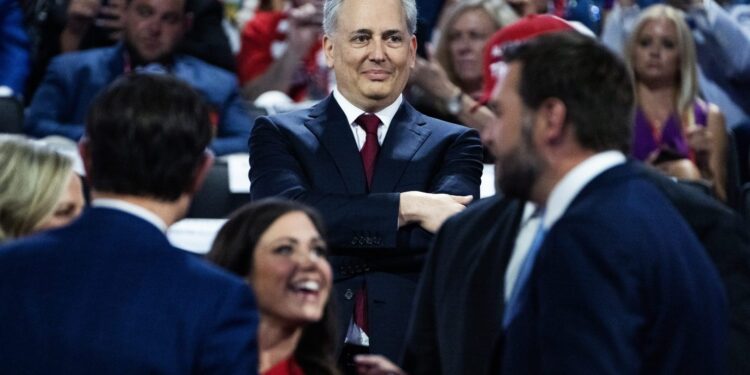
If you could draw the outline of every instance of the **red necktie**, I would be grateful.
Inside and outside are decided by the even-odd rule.
[[[360,151],[367,182],[368,190],[371,186],[372,180],[374,173],[375,161],[376,161],[380,146],[378,142],[377,134],[377,130],[381,120],[375,114],[364,113],[357,118],[356,122],[366,133],[364,145]]]
[[[364,334],[369,334],[369,327],[367,309],[367,292],[366,285],[363,283],[362,287],[357,292],[355,299],[354,320],[356,325],[366,333]]]

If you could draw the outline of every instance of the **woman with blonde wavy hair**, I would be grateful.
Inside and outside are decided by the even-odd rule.
[[[72,160],[39,141],[35,141],[14,135],[0,135],[0,158],[3,162],[0,166],[0,243],[43,230],[63,226],[78,216],[82,209],[84,201],[80,179],[73,171]]]
[[[418,57],[410,78],[411,87],[409,92],[410,100],[419,110],[428,115],[452,122],[460,123],[479,130],[494,118],[492,111],[478,104],[484,84],[483,53],[486,43],[492,34],[504,26],[518,20],[517,16],[505,0],[468,0],[457,3],[448,9],[442,19],[434,53],[429,49],[427,58]]]
[[[726,201],[726,167],[727,139],[723,116],[718,107],[703,101],[697,95],[698,90],[695,45],[689,28],[685,21],[682,11],[667,5],[648,6],[641,14],[626,47],[626,57],[634,75],[637,101],[637,108],[631,153],[634,157],[653,165],[668,175],[682,179],[706,181],[710,183],[716,196]]]

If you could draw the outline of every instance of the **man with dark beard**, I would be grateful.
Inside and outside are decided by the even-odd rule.
[[[498,162],[498,185],[507,196],[482,201],[445,223],[437,238],[421,279],[402,366],[411,374],[486,373],[528,374],[541,373],[724,373],[726,366],[727,312],[723,286],[707,254],[679,213],[639,167],[625,160],[634,101],[631,83],[623,63],[591,39],[571,32],[541,36],[504,54],[509,69],[493,102],[498,119],[482,136]],[[525,207],[513,198],[535,202]]]

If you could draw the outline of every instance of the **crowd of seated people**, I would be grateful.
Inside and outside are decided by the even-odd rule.
[[[290,101],[319,100],[328,94],[328,71],[321,45],[322,5],[321,0],[293,1],[264,0],[259,3],[254,16],[244,25],[241,36],[241,46],[237,57],[238,67],[238,74],[245,98],[252,102],[265,92],[278,91],[286,95]]]
[[[434,279],[447,277],[441,262],[471,269],[480,265],[444,258],[459,257],[444,246],[467,246],[471,253],[503,239],[501,266],[516,277],[529,255],[516,248],[536,242],[532,228],[543,228],[545,212],[524,204],[536,190],[529,188],[519,196],[501,180],[510,176],[524,184],[533,174],[513,174],[519,164],[537,171],[557,165],[551,150],[574,138],[572,128],[553,129],[571,105],[549,93],[532,112],[526,101],[507,103],[508,89],[519,82],[519,62],[512,71],[504,59],[543,34],[582,34],[606,47],[625,64],[633,78],[634,110],[626,162],[668,198],[668,217],[681,216],[688,225],[665,222],[663,230],[679,227],[689,248],[703,249],[713,265],[688,285],[716,297],[708,315],[724,310],[727,332],[716,330],[715,352],[729,352],[728,373],[750,372],[750,362],[741,354],[750,348],[750,292],[750,229],[734,210],[733,162],[739,164],[740,182],[750,178],[750,95],[750,33],[715,0],[670,0],[663,4],[635,0],[581,1],[590,13],[582,16],[576,2],[526,0],[466,0],[423,2],[412,0],[359,0],[356,12],[349,0],[258,0],[248,21],[240,25],[240,44],[232,51],[222,28],[224,5],[214,0],[32,0],[0,0],[0,94],[26,103],[24,133],[33,138],[59,136],[86,145],[91,112],[101,94],[135,76],[168,76],[188,85],[207,107],[211,135],[206,147],[215,155],[249,154],[252,203],[231,214],[204,260],[235,276],[247,285],[257,301],[257,364],[260,374],[390,374],[451,373],[441,365],[473,358],[459,336],[437,336],[443,312],[444,304],[459,302],[475,281],[461,276],[451,285]],[[16,241],[71,224],[86,210],[82,191],[89,178],[76,175],[69,159],[40,142],[18,136],[0,136],[0,256],[15,257]],[[476,368],[497,370],[534,368],[513,361],[525,358],[492,337],[480,338],[488,347]],[[477,202],[480,133],[485,162],[498,154],[496,199]],[[413,40],[410,5],[435,11],[428,40]],[[475,242],[465,241],[461,223],[477,224],[470,216],[508,221],[477,233]],[[406,22],[404,30],[377,28],[396,17],[375,17],[396,4]],[[651,173],[707,187],[704,196],[690,195]],[[429,283],[445,286],[449,294],[441,302],[417,283],[428,274]],[[496,315],[501,333],[510,329],[500,325],[511,299],[499,293]],[[310,109],[276,115],[271,108],[277,101]],[[435,329],[435,347],[416,348],[427,336],[415,326]],[[184,190],[191,196],[200,188],[203,175],[199,170]],[[456,338],[456,358],[440,357]],[[360,118],[377,115],[374,132]],[[257,116],[257,107],[269,105],[269,116]],[[411,311],[411,300],[420,311],[435,315],[415,316]],[[336,33],[357,26],[345,40]],[[519,96],[533,95],[534,88],[520,88]],[[700,221],[698,210],[704,210],[712,222]],[[431,259],[433,249],[440,249],[442,258]],[[530,280],[544,280],[531,269]],[[534,148],[546,140],[550,149]],[[381,66],[375,74],[364,68]],[[361,76],[378,83],[368,86]],[[344,22],[336,12],[348,12]],[[499,141],[509,138],[507,150]]]

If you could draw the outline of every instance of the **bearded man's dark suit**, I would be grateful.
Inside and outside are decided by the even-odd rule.
[[[418,291],[401,366],[411,374],[501,374],[504,335],[501,323],[504,310],[504,296],[505,273],[519,228],[524,205],[512,199],[496,196],[481,200],[447,221],[439,231],[426,262]],[[730,373],[740,373],[748,365],[740,354],[747,351],[750,334],[747,322],[750,317],[750,236],[744,229],[742,220],[720,203],[697,191],[631,162],[634,175],[643,177],[655,185],[677,209],[704,246],[717,268],[727,290],[730,310]]]
[[[334,272],[340,334],[344,336],[354,305],[353,295],[364,281],[367,285],[370,346],[370,352],[382,354],[396,360],[401,350],[420,269],[432,235],[417,225],[409,225],[398,229],[399,193],[416,190],[431,193],[479,196],[482,152],[477,131],[422,115],[404,100],[391,122],[377,158],[371,187],[368,192],[362,161],[349,122],[335,99],[330,96],[310,109],[257,119],[251,135],[250,174],[252,199],[280,196],[304,202],[318,209],[324,218],[328,231],[328,240],[333,252],[330,258]]]

